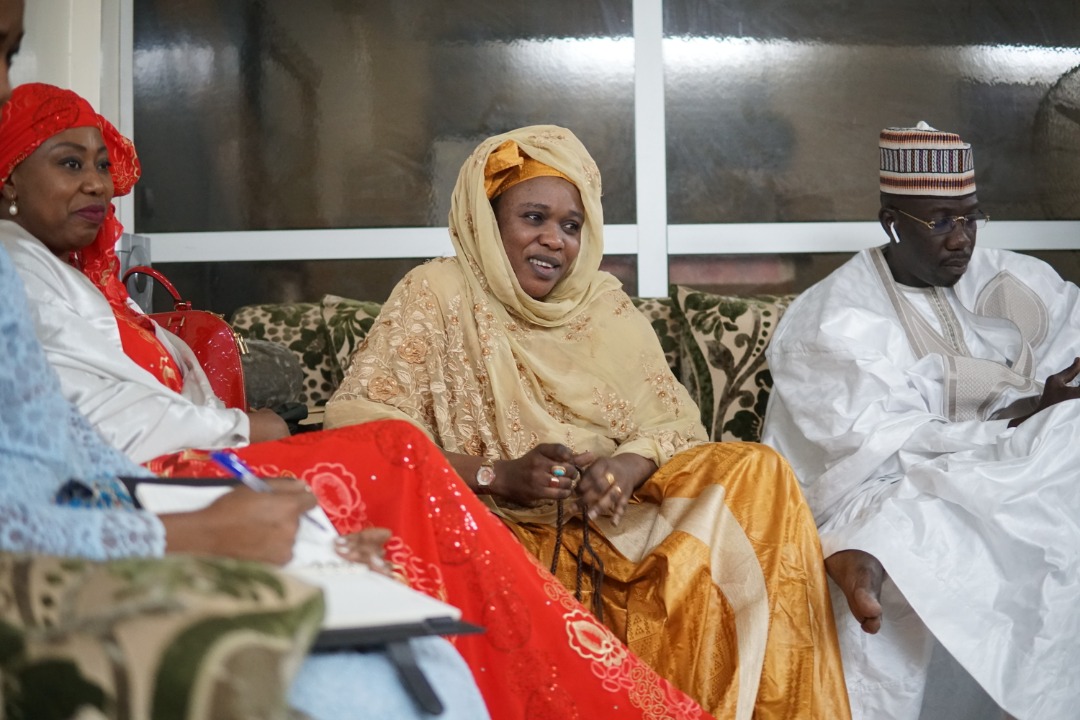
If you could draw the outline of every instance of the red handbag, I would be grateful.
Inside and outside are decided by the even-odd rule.
[[[208,378],[215,395],[230,408],[248,410],[241,357],[248,352],[245,342],[220,315],[211,312],[191,309],[191,302],[182,300],[174,285],[158,271],[148,266],[134,266],[124,273],[123,280],[125,284],[130,276],[137,274],[146,275],[161,284],[174,300],[174,310],[170,312],[152,313],[147,316],[184,341],[192,350]]]

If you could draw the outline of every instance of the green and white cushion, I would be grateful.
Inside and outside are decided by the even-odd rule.
[[[671,299],[666,297],[654,298],[635,297],[631,299],[635,306],[650,322],[663,350],[673,374],[678,378],[681,374],[680,349],[680,340],[682,332],[681,321],[673,312],[673,303]]]
[[[764,351],[782,315],[795,296],[725,296],[708,293],[681,286],[672,286],[673,313],[678,317],[682,330],[680,342],[681,366],[680,378],[701,410],[702,421],[714,441],[759,441],[772,382]]]
[[[380,303],[350,299],[328,294],[323,297],[321,303],[321,321],[328,339],[329,359],[335,387],[340,384],[349,365],[353,354],[367,335],[381,309]]]

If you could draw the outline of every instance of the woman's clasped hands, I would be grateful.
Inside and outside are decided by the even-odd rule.
[[[602,516],[611,516],[613,524],[618,524],[633,493],[656,469],[656,464],[644,457],[630,453],[598,458],[591,451],[575,455],[565,444],[539,444],[517,460],[496,462],[497,494],[518,505],[534,507],[544,502],[574,498],[576,511],[586,511],[590,520]]]

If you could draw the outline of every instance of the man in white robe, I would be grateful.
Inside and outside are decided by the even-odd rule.
[[[880,222],[889,240],[886,246],[863,251],[791,304],[766,352],[774,382],[763,439],[790,460],[816,516],[830,576],[854,718],[918,718],[934,637],[1002,708],[1017,718],[1080,718],[1080,403],[1071,402],[1080,396],[1080,291],[1039,260],[1009,252],[975,248],[977,228],[986,221],[978,207],[970,145],[920,123],[919,128],[883,130]]]

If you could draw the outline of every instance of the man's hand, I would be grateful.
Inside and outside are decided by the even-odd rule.
[[[1039,412],[1063,401],[1080,398],[1080,387],[1072,384],[1080,374],[1080,357],[1074,359],[1070,366],[1059,372],[1051,375],[1047,378],[1042,395],[1036,408],[1031,414],[1016,418],[1009,422],[1009,427],[1015,427]]]
[[[882,609],[880,603],[880,592],[885,576],[884,568],[877,558],[862,550],[851,549],[838,552],[825,559],[827,573],[843,592],[853,615],[866,633],[875,634],[880,630],[882,622]]]

